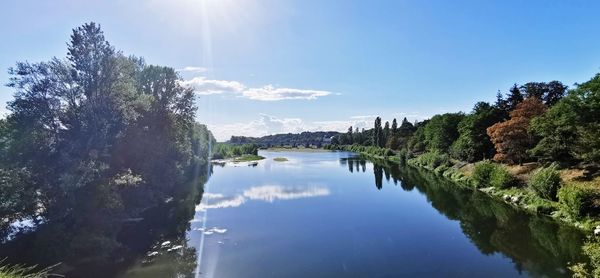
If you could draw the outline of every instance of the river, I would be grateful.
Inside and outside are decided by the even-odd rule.
[[[348,152],[284,152],[260,151],[266,158],[253,167],[245,164],[215,166],[205,188],[200,204],[195,204],[195,213],[182,237],[172,240],[162,239],[133,265],[121,273],[120,277],[164,277],[180,275],[194,277],[421,277],[568,277],[567,264],[584,260],[580,250],[584,236],[575,229],[557,224],[545,217],[532,216],[476,191],[462,189],[433,175],[409,167],[370,161]],[[285,157],[289,161],[273,161],[277,157]]]

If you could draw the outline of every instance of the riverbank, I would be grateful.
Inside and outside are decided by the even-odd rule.
[[[294,148],[276,147],[266,148],[267,151],[280,152],[284,152],[288,151],[295,152],[326,152],[331,151],[321,148]]]
[[[368,158],[405,164],[418,169],[423,169],[445,178],[458,187],[471,189],[484,193],[489,197],[506,203],[519,210],[538,215],[543,215],[558,222],[580,229],[588,235],[588,239],[581,252],[590,258],[590,266],[580,264],[571,266],[571,270],[579,277],[596,277],[600,276],[600,218],[595,214],[590,212],[590,208],[595,209],[600,198],[598,191],[600,184],[600,177],[587,181],[582,181],[581,177],[583,172],[572,169],[565,169],[560,171],[561,183],[557,198],[553,200],[543,198],[528,186],[529,180],[536,170],[540,169],[539,165],[510,166],[499,164],[497,166],[507,173],[512,181],[510,186],[487,186],[477,187],[473,177],[473,171],[476,164],[449,159],[446,155],[427,153],[414,157],[407,158],[406,154],[383,148],[358,146],[338,146],[334,149],[357,152]]]

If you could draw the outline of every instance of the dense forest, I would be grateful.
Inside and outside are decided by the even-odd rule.
[[[180,85],[181,79],[173,68],[146,64],[142,58],[128,56],[117,50],[106,40],[100,26],[90,22],[73,30],[68,46],[66,58],[53,58],[49,61],[36,63],[20,62],[8,71],[11,76],[8,86],[14,90],[14,99],[8,103],[9,115],[0,121],[0,234],[4,245],[0,257],[29,259],[31,264],[47,265],[62,262],[60,268],[69,270],[69,266],[109,263],[123,260],[132,248],[130,241],[123,241],[120,236],[126,223],[141,221],[150,210],[157,207],[176,208],[194,192],[196,201],[207,173],[209,148],[216,141],[205,126],[194,122],[196,109],[192,89]],[[169,213],[154,214],[153,223],[162,223],[151,230],[159,231]],[[193,214],[194,201],[189,203],[187,215]],[[152,239],[147,239],[146,245],[152,244]]]
[[[434,116],[427,120],[411,123],[404,119],[399,125],[396,119],[382,124],[381,118],[376,118],[372,129],[360,131],[350,127],[347,132],[337,136],[324,148],[349,150],[400,162],[427,169],[462,184],[476,188],[527,210],[548,215],[600,235],[600,152],[600,73],[593,78],[570,89],[559,81],[545,82],[534,82],[512,86],[507,94],[498,93],[495,103],[477,102],[470,113],[447,113]],[[573,267],[574,271],[583,275],[592,270],[595,276],[600,276],[600,243],[595,236],[582,249],[590,258],[591,268],[579,265]]]
[[[331,138],[339,134],[338,132],[332,131],[320,131],[316,132],[304,132],[296,134],[289,133],[287,134],[281,134],[271,135],[255,138],[257,137],[232,136],[230,140],[226,143],[233,144],[256,144],[263,148],[276,147],[313,147],[320,148],[323,146],[331,143]]]

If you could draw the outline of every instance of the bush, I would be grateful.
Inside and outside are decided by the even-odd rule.
[[[497,165],[491,175],[490,180],[490,185],[496,188],[507,188],[515,185],[516,183],[516,179],[503,167],[499,165]]]
[[[475,165],[471,179],[474,186],[479,188],[481,187],[492,186],[498,188],[506,188],[512,186],[516,184],[516,179],[503,167],[488,160],[484,160],[475,164]]]
[[[559,173],[557,169],[559,165],[555,164],[550,165],[552,166],[542,168],[537,170],[528,181],[528,186],[534,190],[540,197],[550,200],[557,200],[557,193],[559,188],[562,181]]]
[[[434,151],[435,152],[428,152],[421,155],[416,158],[416,163],[421,166],[427,167],[431,169],[434,169],[439,167],[440,166],[451,166],[450,160],[448,156],[448,155],[439,153]]]
[[[404,149],[399,150],[398,154],[397,154],[400,159],[400,161],[404,161],[403,162],[408,159],[408,153],[407,149],[403,148]]]
[[[492,162],[488,160],[484,160],[475,164],[474,167],[473,173],[471,178],[474,185],[478,188],[488,186],[490,182],[492,174],[496,168],[498,166]]]
[[[589,215],[597,215],[600,210],[600,206],[598,205],[596,200],[600,200],[600,190],[591,187],[571,184],[560,187],[558,191],[558,200],[566,209],[571,215],[578,217]]]

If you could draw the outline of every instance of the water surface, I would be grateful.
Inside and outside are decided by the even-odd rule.
[[[121,276],[128,277],[163,277],[177,273],[186,276],[211,277],[489,277],[545,276],[556,277],[568,276],[567,263],[583,260],[580,251],[583,236],[577,230],[554,223],[543,217],[531,216],[475,191],[463,190],[430,174],[403,166],[374,163],[347,152],[319,152],[313,153],[260,151],[266,158],[253,167],[244,164],[215,166],[184,238],[178,240],[185,248],[161,255],[149,265],[136,265]],[[286,162],[272,161],[276,157],[286,157]]]

